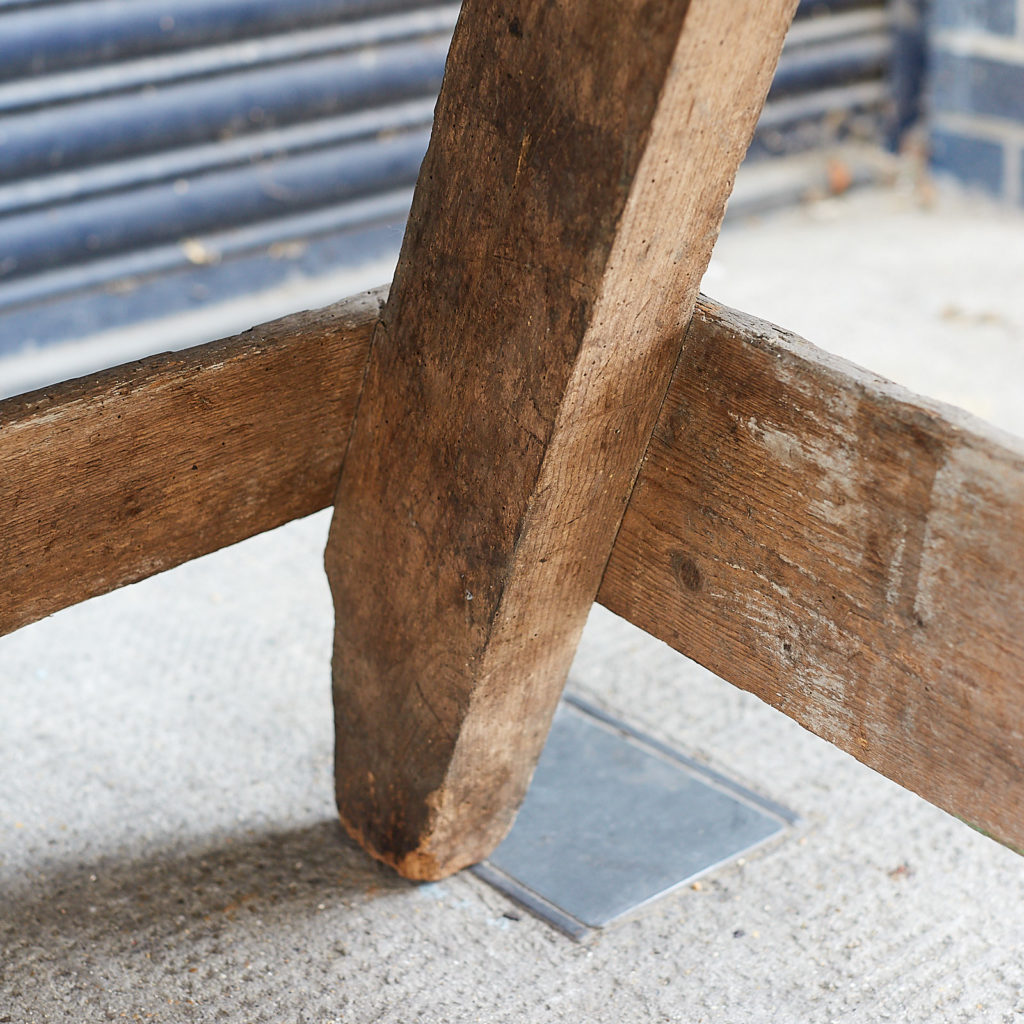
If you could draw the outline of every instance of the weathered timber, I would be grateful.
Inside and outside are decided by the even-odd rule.
[[[344,825],[370,852],[411,878],[437,878],[484,857],[506,832],[528,784],[669,379],[732,184],[772,76],[795,0],[593,0],[467,0],[462,9],[395,279],[374,343],[341,479],[326,559],[337,615],[334,661],[338,807]]]
[[[599,601],[729,681],[753,693],[876,770],[1013,847],[1024,846],[1024,444],[950,407],[920,399],[771,325],[701,300],[599,592]]]
[[[1024,444],[948,407],[917,398],[766,323],[701,299],[687,335],[686,346],[598,595],[603,604],[897,780],[1010,845],[1024,847],[1020,818],[1024,724]],[[325,506],[337,481],[351,411],[382,292],[175,355],[162,355],[0,404],[0,633]],[[204,418],[207,431],[182,433],[182,410]],[[130,500],[142,481],[146,505]]]
[[[330,505],[373,330],[386,291],[373,292],[315,313],[296,314],[234,337],[178,353],[160,355],[85,378],[0,402],[0,635],[74,603],[142,578]]]

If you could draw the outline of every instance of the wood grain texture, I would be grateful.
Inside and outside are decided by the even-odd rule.
[[[1024,444],[950,407],[920,399],[769,324],[701,300],[600,590],[599,601],[729,681],[753,693],[873,768],[1011,846],[1024,846]]]
[[[763,102],[794,5],[793,0],[514,0],[467,0],[462,10],[394,284],[373,347],[348,456],[344,462],[326,561],[337,612],[335,671],[338,809],[347,828],[369,851],[411,878],[438,878],[484,857],[508,829],[529,781],[660,405],[735,174]]]
[[[374,326],[386,291],[363,295],[324,310],[287,317],[237,336],[174,354],[164,354],[0,403],[0,633],[5,633],[76,602],[138,580],[330,504]]]
[[[602,603],[906,786],[1014,847],[1023,848],[1024,675],[1024,444],[948,407],[917,398],[774,327],[703,299],[690,326],[684,351],[598,594]],[[382,291],[176,355],[164,355],[0,404],[0,633],[325,506],[331,497]]]

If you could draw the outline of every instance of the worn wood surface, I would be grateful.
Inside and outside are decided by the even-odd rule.
[[[595,0],[586,4],[563,0],[466,0],[461,14],[395,280],[373,347],[347,458],[343,466],[326,562],[336,605],[335,676],[338,806],[344,825],[369,851],[412,878],[436,878],[482,858],[502,838],[527,787],[667,384],[734,177],[761,108],[793,8],[794,0]]]
[[[600,601],[735,684],[749,690],[880,771],[1012,846],[1024,847],[1021,819],[1024,743],[1024,444],[952,409],[917,398],[772,326],[704,299],[698,305],[679,366],[599,592]],[[0,404],[0,633],[329,504],[381,292],[177,355],[164,355]],[[182,431],[185,413],[198,428]]]
[[[0,634],[66,607],[330,505],[373,329],[385,294],[382,290],[312,313],[298,314],[231,338],[175,354],[165,354],[0,403]]]
[[[875,769],[1011,846],[1024,849],[1024,444],[950,407],[920,399],[769,324],[701,300],[600,590],[599,601],[729,681],[753,693]]]

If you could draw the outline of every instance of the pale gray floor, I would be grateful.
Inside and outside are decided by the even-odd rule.
[[[331,607],[320,563],[328,519],[322,514],[70,610],[0,641],[0,1021],[522,1022],[641,1022],[1024,1021],[1024,862],[598,608],[569,680],[571,689],[800,812],[804,824],[772,847],[673,895],[582,947],[533,920],[468,873],[428,887],[405,884],[364,858],[336,827],[332,806],[329,677]],[[949,196],[931,210],[896,190],[794,211],[726,232],[705,285],[710,294],[771,318],[884,373],[1024,431],[1024,218]]]

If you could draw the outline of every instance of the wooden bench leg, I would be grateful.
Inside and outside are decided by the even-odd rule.
[[[340,483],[326,559],[337,615],[334,655],[338,806],[343,823],[367,850],[411,878],[438,878],[480,859],[504,836],[524,795],[661,404],[735,175],[761,109],[796,0],[511,0],[466,0],[457,29],[396,277],[374,341]]]

